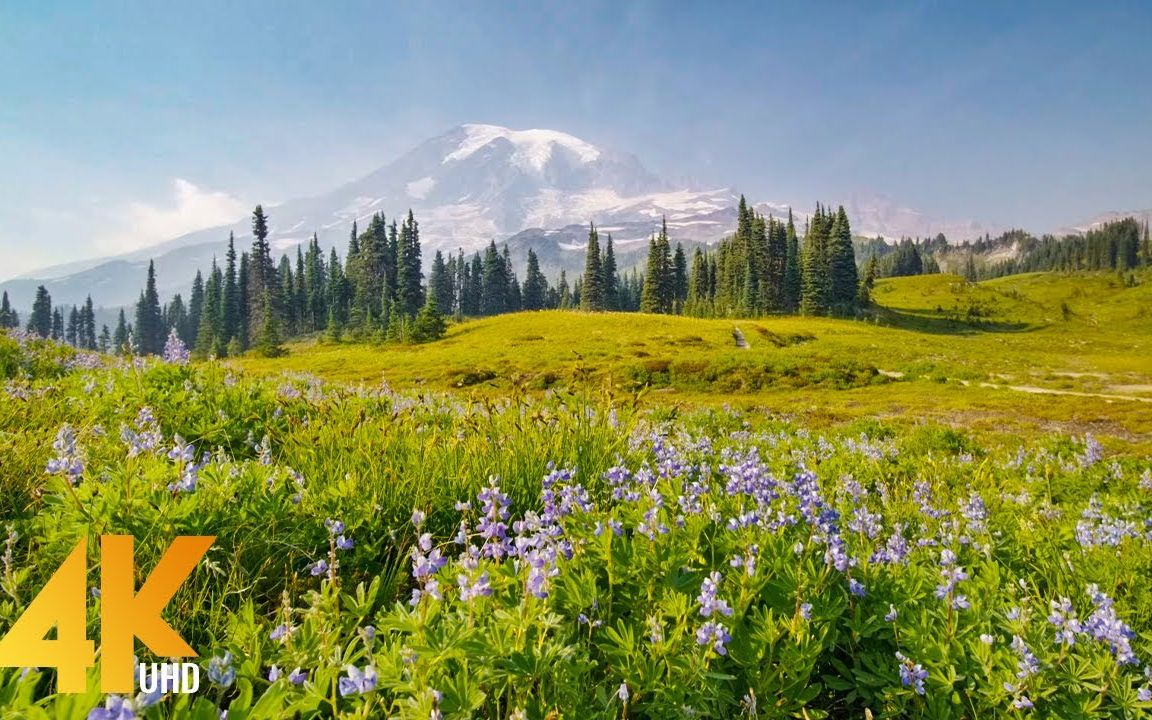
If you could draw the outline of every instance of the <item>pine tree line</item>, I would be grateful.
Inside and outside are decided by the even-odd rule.
[[[972,280],[1021,272],[1052,270],[1128,270],[1152,265],[1152,245],[1148,227],[1131,218],[1108,223],[1083,235],[1033,237],[1019,230],[953,246],[941,235],[925,241],[905,239],[893,246],[879,239],[854,244],[846,211],[817,205],[800,241],[791,212],[785,221],[759,215],[740,198],[736,232],[712,249],[694,248],[690,265],[682,244],[671,245],[666,220],[650,239],[645,268],[619,272],[611,234],[602,242],[595,224],[589,227],[584,273],[571,283],[563,270],[554,286],[543,276],[537,254],[529,248],[523,283],[514,272],[508,245],[498,248],[494,241],[472,255],[435,253],[425,286],[418,224],[411,210],[399,223],[376,213],[362,233],[354,222],[343,262],[334,247],[325,256],[315,235],[291,257],[272,258],[267,215],[259,205],[253,210],[253,246],[238,253],[231,235],[222,264],[214,259],[206,276],[197,270],[187,303],[179,293],[161,305],[152,262],[131,321],[122,308],[113,332],[105,324],[97,334],[92,298],[80,306],[56,307],[46,287],[38,286],[26,329],[83,349],[161,354],[170,331],[201,356],[237,355],[252,349],[271,355],[279,353],[283,339],[321,332],[334,339],[345,337],[401,342],[434,340],[445,332],[445,315],[474,317],[526,310],[571,309],[682,314],[706,317],[745,317],[776,313],[850,316],[869,303],[869,292],[876,278],[939,272],[939,263],[961,261],[960,271]],[[978,266],[975,258],[1010,244],[1018,249],[1017,258]],[[20,318],[5,292],[0,299],[0,328],[20,326]],[[856,255],[863,257],[863,274],[857,268]]]
[[[689,267],[682,245],[671,248],[665,220],[650,242],[638,309],[642,312],[690,315],[704,317],[752,317],[772,313],[834,314],[848,317],[866,302],[866,288],[859,277],[849,221],[843,207],[834,212],[819,206],[807,225],[803,245],[799,240],[791,212],[785,221],[759,215],[741,198],[738,208],[736,232],[711,250],[696,247]]]

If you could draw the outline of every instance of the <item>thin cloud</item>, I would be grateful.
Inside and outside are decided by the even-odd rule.
[[[183,178],[175,178],[173,182],[173,194],[170,202],[158,205],[135,201],[112,213],[111,228],[98,236],[94,243],[97,250],[103,253],[123,253],[139,249],[198,230],[234,222],[247,214],[249,208],[243,201],[225,192],[202,188]]]

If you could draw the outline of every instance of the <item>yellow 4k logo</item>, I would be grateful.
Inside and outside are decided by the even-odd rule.
[[[134,641],[138,637],[151,652],[162,657],[194,657],[198,655],[161,616],[161,612],[214,541],[214,536],[177,536],[138,592],[135,587],[134,542],[133,536],[109,535],[101,537],[101,690],[107,693],[131,693],[134,689]],[[94,665],[94,644],[86,636],[86,540],[80,541],[27,609],[0,641],[0,667],[57,667],[59,693],[78,693],[86,691],[86,669]],[[56,639],[45,639],[52,627],[56,628]]]

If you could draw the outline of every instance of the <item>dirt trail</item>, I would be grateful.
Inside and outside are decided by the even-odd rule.
[[[1074,391],[1023,385],[1000,385],[992,383],[982,382],[979,386],[1000,389],[1006,389],[1033,394],[1060,395],[1099,398],[1109,400],[1119,400],[1152,403],[1152,397],[1143,397],[1127,395]]]
[[[1152,403],[1152,397],[1145,397],[1129,395],[1087,392],[1047,388],[1025,385],[1010,385],[985,382],[979,382],[979,387],[1017,391],[1031,394],[1056,395],[1097,398],[1108,400],[1130,401]],[[901,378],[904,374],[898,371],[878,370],[879,374],[892,378]],[[960,384],[966,387],[973,384],[966,380],[959,380]],[[1141,391],[1148,386],[1131,386]]]

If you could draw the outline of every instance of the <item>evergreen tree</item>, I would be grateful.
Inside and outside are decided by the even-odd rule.
[[[163,325],[160,303],[156,285],[154,263],[150,260],[145,288],[141,295],[136,307],[134,330],[137,352],[146,355],[157,355],[162,354],[166,335],[166,330]]]
[[[859,281],[849,221],[843,205],[839,207],[832,223],[828,252],[829,292],[830,303],[835,312],[842,315],[850,314],[854,311],[859,289]]]
[[[822,207],[818,204],[816,210],[809,222],[803,250],[801,302],[800,309],[804,314],[815,315],[827,314],[830,308],[829,258],[828,253],[829,236],[831,231],[831,219],[826,216]]]
[[[782,298],[784,311],[795,313],[799,308],[802,288],[800,255],[799,244],[791,209],[789,209],[787,224],[785,230],[785,264],[782,282]]]
[[[529,248],[527,256],[527,266],[522,295],[522,302],[524,310],[540,310],[545,307],[548,285],[546,279],[540,270],[538,258],[533,249]]]
[[[434,255],[429,282],[429,293],[435,296],[437,308],[452,309],[454,302],[452,277],[445,262],[441,251],[437,250]]]
[[[508,281],[508,286],[506,296],[505,312],[517,312],[522,309],[522,295],[518,279],[514,271],[508,246],[505,242],[502,253],[505,269],[505,275]]]
[[[465,314],[476,316],[485,314],[484,285],[484,263],[479,252],[474,252],[471,263],[472,295],[470,302],[470,311]]]
[[[685,313],[691,315],[702,317],[707,317],[710,313],[711,298],[708,283],[707,259],[701,248],[697,247],[694,251],[692,263],[689,272],[689,283],[688,295],[685,305]]]
[[[490,241],[483,258],[482,275],[481,312],[485,315],[494,315],[506,312],[509,281],[507,275],[507,266],[496,247],[494,241]]]
[[[413,341],[420,343],[433,341],[442,337],[446,331],[446,323],[438,308],[437,294],[431,290],[427,293],[426,301],[417,315],[411,329],[411,337]]]
[[[113,350],[118,354],[123,354],[130,350],[130,332],[126,320],[124,309],[122,307],[119,312],[117,325],[113,335]]]
[[[295,269],[293,276],[293,283],[291,303],[292,307],[292,316],[295,322],[295,333],[300,334],[312,331],[314,329],[309,322],[307,316],[307,296],[305,263],[302,247],[297,244],[297,251]]]
[[[80,315],[77,307],[73,304],[68,315],[64,337],[66,342],[74,347],[79,347],[80,321]]]
[[[414,317],[421,307],[424,301],[421,283],[423,277],[421,269],[421,252],[418,225],[411,210],[400,229],[396,251],[397,293],[397,309],[407,317]]]
[[[614,249],[612,237],[609,233],[602,258],[601,267],[603,279],[604,299],[604,305],[607,310],[620,310],[620,282]]]
[[[45,286],[41,285],[37,288],[27,329],[43,338],[48,338],[52,331],[52,306],[51,297]]]
[[[327,314],[327,292],[326,288],[327,276],[323,258],[316,235],[314,234],[309,246],[305,264],[305,283],[306,291],[305,310],[306,326],[309,331],[322,329],[326,324]]]
[[[219,331],[219,338],[214,335],[212,339],[219,342],[222,350],[232,338],[239,337],[243,325],[241,315],[242,299],[237,267],[237,257],[234,245],[234,236],[230,233],[227,253],[225,257],[225,267],[223,275],[223,284],[220,290],[220,300],[219,327],[213,329]]]
[[[14,328],[19,326],[19,317],[17,313],[10,303],[7,291],[4,291],[0,303],[0,328]]]
[[[273,306],[271,295],[271,287],[265,287],[264,292],[265,296],[261,304],[265,310],[264,321],[261,327],[261,332],[256,349],[259,354],[264,357],[277,357],[283,355],[285,351],[281,344],[278,326],[278,319],[276,313],[270,311]]]
[[[681,313],[688,296],[688,270],[686,256],[682,246],[678,241],[672,263],[672,273],[673,279],[671,284],[672,288],[671,306],[670,311],[676,313]]]
[[[224,291],[222,274],[213,258],[208,280],[205,284],[203,302],[197,332],[195,349],[198,357],[206,357],[213,354],[221,355],[226,347],[225,328],[222,317],[224,307],[222,296]]]
[[[237,322],[235,333],[227,339],[227,355],[237,355],[248,349],[250,339],[249,328],[251,324],[250,310],[253,302],[250,298],[250,281],[251,267],[250,258],[248,252],[241,252],[239,260],[239,269],[237,275],[237,291],[238,295]]]
[[[582,279],[580,305],[583,310],[596,312],[605,310],[605,295],[604,280],[597,232],[594,225],[590,225],[586,253],[586,261],[584,274]]]
[[[277,269],[271,255],[271,248],[268,238],[269,231],[266,216],[261,205],[257,205],[253,212],[252,219],[253,242],[248,264],[247,293],[248,338],[260,338],[261,347],[265,345],[265,336],[277,334],[276,324],[277,316],[280,310],[280,286],[278,282]]]
[[[111,334],[107,324],[103,324],[97,341],[97,348],[100,352],[105,353],[110,352],[113,348],[113,346]]]
[[[671,257],[666,224],[664,219],[659,235],[654,238],[650,238],[648,258],[641,298],[640,311],[652,313],[670,313],[673,309],[675,286],[674,267]]]
[[[871,292],[878,275],[878,261],[875,255],[872,255],[867,263],[864,276],[861,280],[858,296],[858,303],[860,307],[868,307],[871,303]]]
[[[557,298],[556,307],[560,309],[569,309],[572,305],[572,294],[567,280],[565,271],[561,270],[557,288]]]
[[[274,284],[280,288],[281,303],[277,317],[277,325],[283,333],[290,336],[297,333],[297,317],[295,313],[295,304],[293,299],[295,294],[295,279],[290,261],[286,255],[282,255],[277,268]]]
[[[330,339],[339,340],[347,319],[347,309],[346,305],[348,297],[347,284],[340,261],[335,248],[331,248],[328,266],[328,276],[326,285],[327,293],[326,303],[328,311],[326,325]]]
[[[50,335],[51,339],[59,341],[63,340],[65,332],[63,314],[61,308],[54,308],[52,315],[52,321]]]
[[[183,339],[180,334],[186,326],[188,321],[187,312],[181,295],[178,292],[163,310],[161,327],[163,331],[166,344],[168,335],[171,330],[175,330],[183,343]]]
[[[646,268],[640,306],[640,313],[660,313],[660,295],[659,280],[662,274],[662,270],[660,266],[660,258],[655,236],[651,236],[649,243]]]
[[[201,272],[197,270],[192,286],[190,295],[187,321],[182,334],[182,338],[187,347],[195,349],[198,345],[198,337],[205,300],[205,291],[203,278]]]

